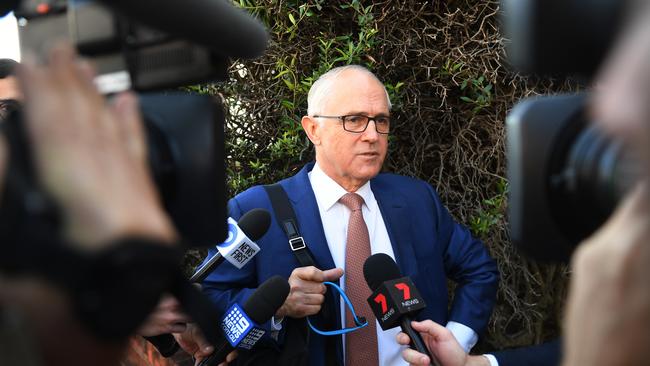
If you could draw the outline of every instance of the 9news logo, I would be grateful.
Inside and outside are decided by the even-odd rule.
[[[234,304],[229,310],[225,318],[223,319],[222,326],[224,333],[230,344],[235,348],[239,343],[250,331],[253,327],[252,322],[239,306],[240,305]]]

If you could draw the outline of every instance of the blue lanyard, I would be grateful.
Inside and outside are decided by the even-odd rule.
[[[329,336],[338,335],[349,333],[357,330],[367,326],[368,324],[367,320],[363,317],[357,317],[353,306],[351,302],[347,296],[339,286],[334,283],[330,282],[323,282],[324,284],[332,287],[338,291],[341,297],[345,302],[350,310],[356,325],[355,327],[339,329],[335,330],[327,331],[323,331],[316,328],[312,325],[309,317],[307,317],[307,321],[309,326],[312,330],[318,334],[325,336]]]

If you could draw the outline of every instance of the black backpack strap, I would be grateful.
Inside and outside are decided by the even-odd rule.
[[[296,218],[295,213],[286,193],[280,184],[265,185],[264,187],[271,201],[272,206],[276,216],[287,236],[289,245],[301,266],[316,266],[316,263],[311,253],[299,231]]]
[[[270,199],[277,219],[289,240],[289,245],[301,266],[318,266],[299,231],[295,214],[293,207],[285,191],[280,184],[263,185]],[[308,359],[309,329],[305,318],[297,319],[288,318],[286,339],[295,347],[293,351],[283,353],[280,358],[280,365],[307,365]],[[325,365],[330,366],[336,366],[340,365],[337,355],[337,344],[341,344],[341,336],[326,337]],[[335,324],[336,320],[333,309],[334,299],[331,291],[328,291],[320,313],[327,323]]]

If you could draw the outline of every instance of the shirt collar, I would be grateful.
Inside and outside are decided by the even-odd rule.
[[[309,174],[309,178],[318,203],[322,210],[327,211],[332,208],[347,191],[321,170],[317,162]],[[372,206],[370,203],[374,200],[374,196],[370,187],[370,182],[367,182],[354,193],[360,194],[364,200],[365,205],[370,210]]]

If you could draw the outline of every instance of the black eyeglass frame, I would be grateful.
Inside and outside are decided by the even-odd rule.
[[[342,122],[344,130],[348,132],[355,133],[361,133],[365,132],[371,120],[375,122],[375,129],[378,134],[386,135],[390,133],[390,116],[376,116],[372,117],[363,115],[352,115],[334,116],[318,115],[314,115],[313,118],[323,118],[338,119]],[[356,131],[350,130],[346,128],[346,123],[345,119],[348,117],[360,117],[368,119],[365,126],[362,130]],[[377,118],[387,118],[389,123],[389,131],[386,132],[382,132],[378,130]]]

